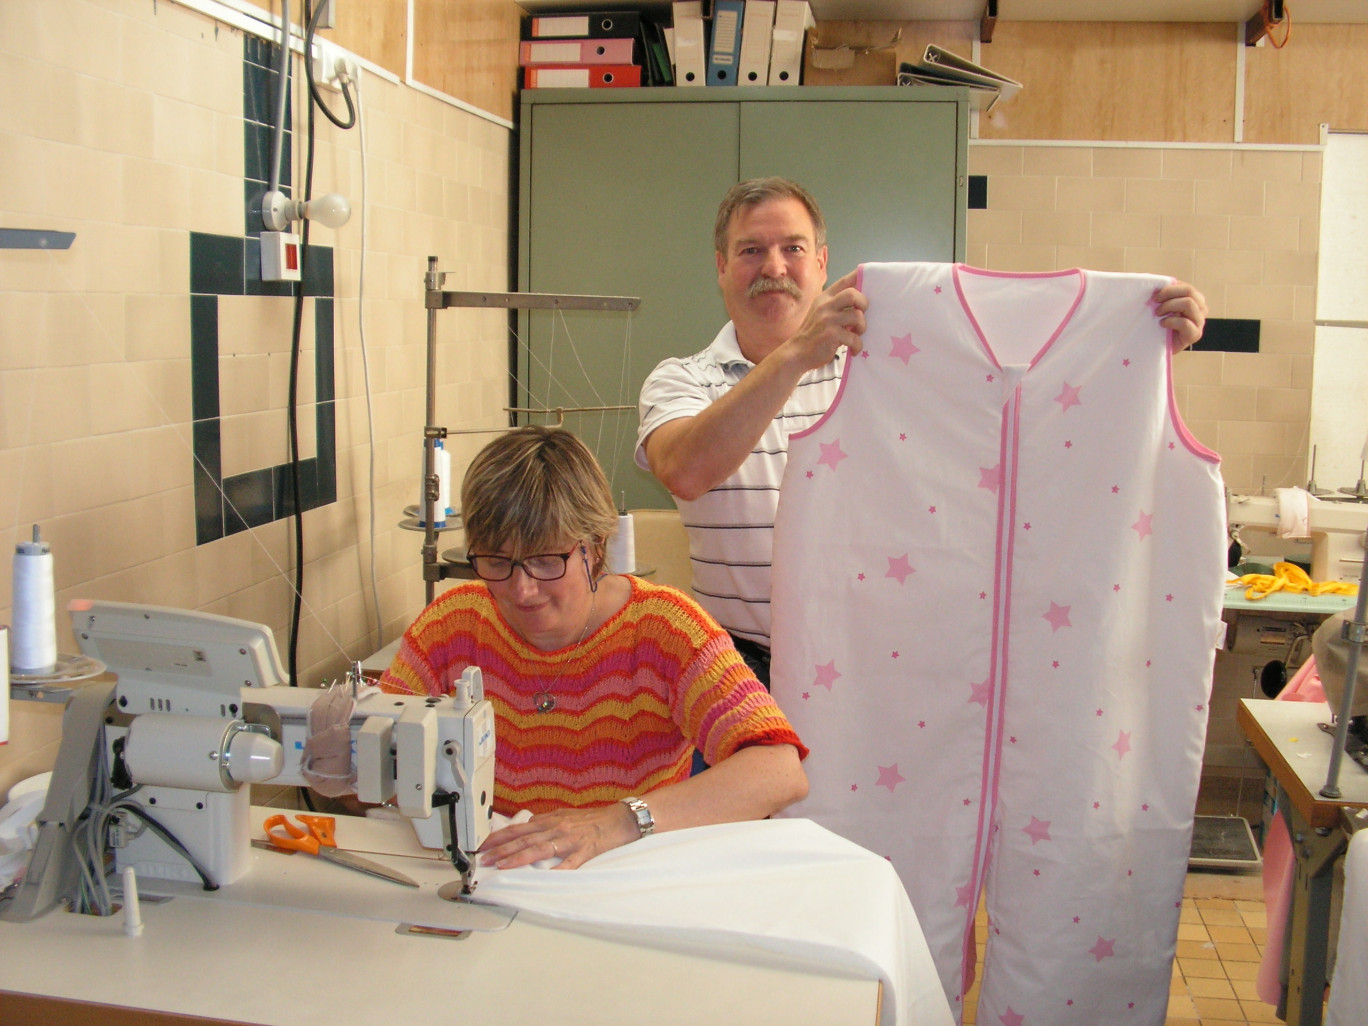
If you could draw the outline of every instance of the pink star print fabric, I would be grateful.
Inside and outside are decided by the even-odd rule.
[[[838,398],[825,418],[793,439],[776,522],[772,691],[809,748],[810,797],[789,809],[891,859],[910,894],[948,997],[958,1013],[974,972],[974,915],[984,892],[991,923],[976,1021],[1031,1026],[1162,1024],[1164,1020],[1202,751],[1225,564],[1224,505],[1218,458],[1188,433],[1173,407],[1169,343],[1149,300],[1162,277],[1082,271],[1010,276],[956,264],[865,264],[859,284],[869,299],[863,358],[848,361]]]

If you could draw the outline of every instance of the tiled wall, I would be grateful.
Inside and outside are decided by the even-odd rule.
[[[280,468],[286,459],[285,412],[293,302],[280,287],[256,282],[250,200],[261,188],[261,84],[271,45],[172,2],[130,4],[123,0],[45,0],[0,4],[0,227],[76,232],[66,251],[0,250],[0,539],[7,551],[37,523],[56,554],[57,603],[88,597],[206,610],[269,624],[284,654],[290,613],[292,543]],[[510,129],[382,77],[364,76],[361,87],[362,128],[343,133],[318,115],[314,191],[349,195],[353,218],[339,231],[315,226],[312,241],[321,247],[305,312],[300,387],[301,454],[315,470],[304,516],[305,587],[298,665],[303,682],[317,682],[393,639],[423,605],[419,534],[397,527],[419,490],[427,318],[422,293],[428,255],[438,256],[449,289],[509,289]],[[496,427],[507,400],[507,320],[501,313],[448,311],[439,316],[438,422],[451,429]],[[0,747],[0,799],[13,781],[52,764],[61,706],[12,702],[10,743]],[[289,182],[302,178],[306,105],[295,97]],[[370,407],[374,415],[375,550],[382,632],[371,586]],[[10,622],[10,559],[0,560],[0,623]],[[453,446],[458,471],[482,439],[462,435]],[[220,502],[212,481],[224,483],[250,532]],[[75,650],[64,615],[58,615],[60,649]],[[218,445],[203,441],[212,424]]]
[[[1221,454],[1225,483],[1236,492],[1306,483],[1322,154],[1315,150],[1236,148],[1167,148],[1155,145],[1099,146],[1004,145],[970,144],[970,173],[987,177],[987,208],[968,212],[968,262],[998,270],[1045,270],[1076,266],[1100,270],[1163,273],[1193,283],[1206,295],[1212,317],[1259,320],[1259,352],[1186,351],[1175,359],[1175,383],[1180,412],[1199,440]]]

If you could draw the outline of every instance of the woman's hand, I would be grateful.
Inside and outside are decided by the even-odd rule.
[[[574,869],[601,853],[638,839],[639,833],[635,818],[629,809],[619,801],[608,806],[585,809],[566,809],[535,815],[530,820],[505,827],[490,834],[479,850],[479,863],[501,869],[515,868],[549,858],[561,858],[558,869]]]

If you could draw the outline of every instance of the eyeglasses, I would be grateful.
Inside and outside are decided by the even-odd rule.
[[[574,549],[564,553],[550,553],[533,555],[514,560],[504,556],[468,553],[467,558],[476,575],[485,581],[500,582],[510,578],[515,568],[521,567],[526,575],[537,581],[553,581],[563,578],[567,571],[568,558],[578,550]]]

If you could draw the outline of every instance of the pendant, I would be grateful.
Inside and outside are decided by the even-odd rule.
[[[545,713],[554,709],[556,705],[556,699],[554,695],[547,691],[540,691],[533,694],[534,707],[538,713]]]

